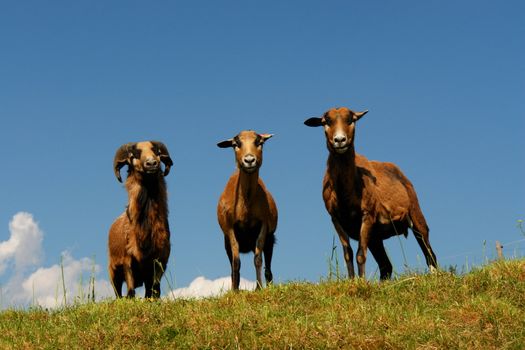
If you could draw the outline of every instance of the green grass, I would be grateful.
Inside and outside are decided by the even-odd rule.
[[[373,349],[458,349],[525,349],[525,260],[512,260],[493,263],[462,276],[445,272],[423,275],[405,275],[395,280],[382,283],[361,280],[326,282],[318,284],[292,282],[275,286],[256,292],[228,293],[221,297],[201,300],[151,301],[141,299],[110,301],[78,305],[55,311],[39,310],[7,310],[0,314],[0,348],[53,348],[148,349],[152,348],[245,349],[277,349],[292,348],[301,349],[350,348]]]

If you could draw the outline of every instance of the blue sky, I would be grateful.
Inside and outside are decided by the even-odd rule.
[[[461,266],[483,260],[483,241],[487,242],[486,256],[492,257],[494,241],[513,242],[524,238],[516,227],[516,220],[525,218],[524,106],[525,96],[525,6],[522,1],[402,2],[314,1],[160,1],[156,2],[120,1],[25,1],[0,4],[0,156],[3,161],[0,189],[0,243],[10,240],[9,223],[18,212],[30,213],[43,233],[42,246],[43,258],[32,269],[55,265],[66,250],[75,260],[93,256],[100,269],[98,278],[107,280],[107,230],[126,205],[126,192],[113,176],[112,161],[115,150],[125,142],[159,139],[168,146],[175,164],[168,178],[172,252],[169,265],[176,287],[185,287],[198,276],[214,279],[230,275],[229,266],[215,212],[217,200],[234,167],[233,152],[215,147],[216,143],[245,129],[276,134],[265,146],[265,162],[260,174],[277,201],[280,217],[273,263],[275,281],[302,280],[317,281],[327,273],[334,231],[321,199],[321,183],[327,156],[322,130],[306,128],[302,121],[338,105],[371,112],[357,124],[356,150],[371,159],[395,162],[413,182],[430,227],[430,240],[441,264]],[[391,238],[386,245],[397,272],[403,271],[402,245],[411,267],[423,266],[422,255],[412,235],[407,239]],[[242,278],[255,279],[251,254],[243,257]],[[0,275],[0,282],[6,284],[12,278],[14,262],[5,257],[6,269]],[[506,254],[523,253],[523,242],[506,247]],[[366,273],[373,274],[377,267],[372,258]]]

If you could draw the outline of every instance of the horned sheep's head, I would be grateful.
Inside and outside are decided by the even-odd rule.
[[[160,162],[164,163],[164,167],[163,176],[167,176],[173,163],[167,148],[163,143],[156,141],[145,141],[143,142],[129,143],[125,144],[118,148],[115,155],[113,165],[115,175],[118,181],[122,182],[120,171],[121,168],[126,165],[128,166],[128,172],[135,171],[145,174],[156,174],[162,171]]]

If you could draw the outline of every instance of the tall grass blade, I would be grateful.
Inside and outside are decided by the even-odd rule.
[[[63,305],[65,306],[67,305],[66,288],[65,281],[64,268],[63,259],[63,255],[61,255],[60,267],[61,267],[62,286],[63,292]]]

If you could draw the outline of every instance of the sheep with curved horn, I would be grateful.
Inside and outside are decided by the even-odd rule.
[[[128,174],[125,184],[128,195],[128,204],[126,210],[115,220],[110,229],[108,242],[109,252],[109,275],[117,296],[122,297],[122,286],[125,280],[127,287],[127,296],[132,298],[135,294],[135,288],[145,285],[145,297],[160,297],[160,281],[166,267],[170,253],[170,233],[168,221],[168,211],[166,183],[164,177],[168,175],[173,164],[167,148],[163,143],[156,141],[140,142],[123,144],[116,152],[113,164],[114,173],[118,181],[122,182],[120,171],[122,167],[128,166]],[[161,161],[165,165],[162,171]]]

